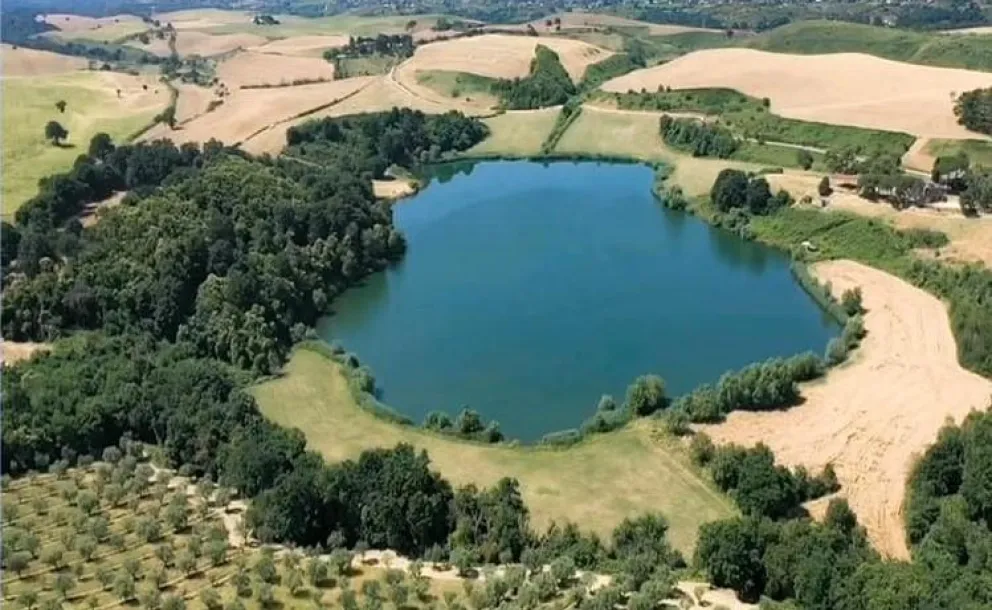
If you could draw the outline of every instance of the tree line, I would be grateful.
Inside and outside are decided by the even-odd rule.
[[[739,146],[739,142],[730,130],[719,125],[693,119],[681,118],[675,118],[666,114],[661,117],[659,127],[661,136],[665,142],[675,148],[689,151],[693,156],[726,158],[732,155]]]
[[[324,59],[332,61],[340,57],[357,57],[374,55],[406,58],[413,55],[415,45],[411,34],[379,34],[374,37],[350,36],[347,45],[326,50],[323,54]]]

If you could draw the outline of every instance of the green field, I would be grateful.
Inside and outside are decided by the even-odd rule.
[[[361,76],[373,76],[386,74],[401,61],[399,58],[382,55],[372,55],[374,56],[351,57],[339,58],[335,64],[335,78],[340,79]]]
[[[538,529],[543,529],[553,520],[575,522],[584,528],[605,535],[625,517],[652,511],[661,511],[670,522],[669,537],[675,547],[688,553],[694,544],[699,525],[736,513],[730,499],[717,492],[691,462],[679,441],[662,432],[660,422],[644,420],[617,432],[596,436],[568,449],[481,445],[438,436],[413,428],[386,422],[356,406],[345,378],[336,363],[323,355],[305,348],[296,350],[279,378],[257,385],[253,392],[263,413],[278,424],[303,429],[310,446],[332,461],[355,457],[364,449],[406,442],[426,450],[442,475],[456,484],[491,485],[503,476],[516,477],[521,483],[523,495]]]
[[[554,126],[559,111],[558,107],[527,111],[511,111],[483,120],[491,130],[490,136],[466,152],[467,156],[491,156],[524,157],[538,155],[541,151],[541,146]]]
[[[960,152],[967,154],[972,164],[979,165],[992,168],[992,141],[966,140],[948,140],[936,139],[930,141],[925,150],[929,154],[935,157],[956,155]]]
[[[831,21],[802,21],[783,26],[743,41],[746,46],[776,52],[807,54],[818,54],[848,52],[860,52],[900,61],[929,65],[992,71],[992,35],[949,36],[937,33],[923,33],[897,29]]]
[[[114,90],[102,85],[101,74],[94,72],[79,72],[40,78],[11,78],[2,80],[4,105],[3,114],[3,217],[10,217],[22,203],[36,194],[38,179],[69,169],[76,157],[85,152],[91,137],[101,131],[110,134],[114,140],[120,142],[146,125],[161,108],[149,110],[129,109],[117,99]],[[49,120],[56,120],[68,130],[69,136],[64,147],[52,146],[44,137],[44,127]],[[67,102],[66,113],[60,113],[54,106],[59,99]]]
[[[730,158],[734,160],[762,165],[767,167],[801,168],[797,156],[799,152],[797,148],[772,144],[760,144],[756,142],[744,142]],[[812,171],[824,171],[822,154],[814,151],[810,153],[814,160]]]
[[[425,70],[416,72],[417,82],[445,96],[455,98],[469,96],[475,99],[492,99],[494,104],[499,100],[491,92],[495,79],[476,74],[455,71],[437,70]]]

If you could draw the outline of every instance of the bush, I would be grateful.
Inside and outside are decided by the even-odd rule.
[[[668,400],[665,394],[665,385],[663,380],[656,375],[644,375],[636,379],[628,388],[625,403],[626,410],[633,416],[645,416],[653,413],[668,406]]]
[[[841,299],[841,305],[849,317],[864,312],[862,301],[862,292],[859,286],[843,291]]]

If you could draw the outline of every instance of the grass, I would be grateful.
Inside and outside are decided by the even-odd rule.
[[[466,156],[495,156],[518,157],[534,156],[541,153],[541,146],[552,130],[559,112],[557,107],[531,111],[510,111],[484,120],[491,132],[490,136],[469,150]]]
[[[416,72],[416,79],[418,83],[431,89],[445,96],[454,98],[465,97],[492,99],[494,104],[498,99],[492,93],[492,86],[498,81],[496,79],[466,72],[439,70],[425,70]]]
[[[780,167],[799,168],[800,166],[797,155],[800,151],[794,147],[782,146],[768,143],[762,144],[755,142],[743,142],[731,157],[734,160],[752,163],[770,167]],[[816,171],[824,171],[823,154],[816,152],[811,152],[814,162],[811,170]]]
[[[114,90],[102,85],[99,72],[79,72],[71,74],[33,78],[4,79],[2,84],[4,101],[3,120],[3,215],[8,218],[28,199],[37,194],[38,179],[69,169],[77,156],[84,153],[91,137],[102,130],[119,143],[148,123],[157,111],[128,113],[117,98]],[[44,127],[49,120],[58,120],[69,132],[67,147],[54,147],[44,137]],[[59,100],[67,101],[66,113],[59,113],[53,105]]]
[[[303,429],[311,447],[333,461],[354,457],[364,449],[406,443],[427,450],[436,468],[455,484],[491,485],[504,476],[520,480],[524,498],[537,528],[544,528],[552,521],[573,521],[585,529],[605,535],[625,517],[651,511],[661,511],[671,523],[670,541],[683,552],[691,551],[699,525],[736,513],[730,500],[716,491],[693,466],[679,441],[656,430],[657,422],[642,421],[617,432],[596,436],[568,449],[481,445],[433,435],[418,429],[386,422],[357,407],[338,365],[325,356],[304,348],[295,350],[281,377],[256,386],[253,392],[263,413],[278,424]]]
[[[341,79],[359,76],[373,76],[386,74],[396,65],[401,61],[399,58],[382,55],[374,55],[370,56],[340,58],[335,65],[335,77]]]
[[[642,113],[611,111],[585,106],[582,114],[565,133],[554,150],[555,154],[568,155],[619,158],[655,163],[663,163],[675,167],[668,180],[682,187],[688,196],[700,195],[708,192],[720,171],[730,166],[757,172],[762,166],[731,160],[692,157],[677,152],[665,146],[659,134],[657,115]]]
[[[813,20],[789,24],[744,41],[744,45],[769,51],[804,54],[818,54],[848,52],[859,52],[895,60],[919,64],[990,71],[992,67],[992,35],[950,36],[937,33],[926,33],[849,23]]]
[[[930,141],[925,150],[929,154],[935,157],[940,156],[955,155],[962,151],[968,156],[972,164],[979,165],[992,168],[992,141],[984,140],[951,140],[935,139]]]

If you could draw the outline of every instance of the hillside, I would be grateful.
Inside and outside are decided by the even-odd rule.
[[[819,54],[849,52],[859,52],[895,60],[935,66],[965,68],[976,70],[992,71],[992,35],[946,36],[848,23],[816,20],[788,24],[747,40],[744,45],[768,51],[808,54]]]

